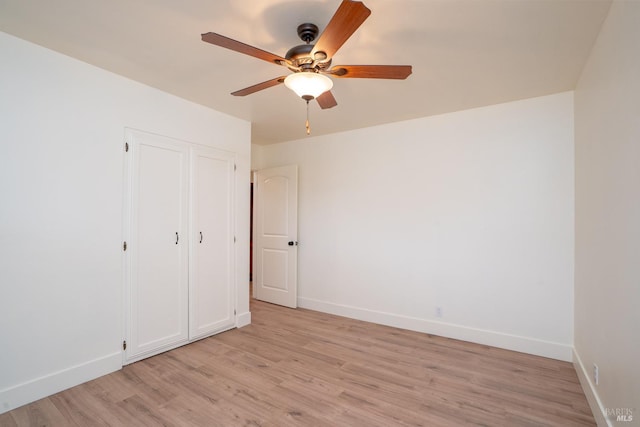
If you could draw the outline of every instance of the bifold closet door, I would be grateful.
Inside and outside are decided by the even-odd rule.
[[[193,148],[191,152],[191,226],[190,277],[189,291],[190,311],[189,334],[190,339],[198,338],[233,327],[235,325],[234,300],[234,238],[233,231],[234,157],[232,153],[206,148]]]
[[[128,340],[126,354],[127,360],[142,358],[176,346],[188,340],[188,208],[189,198],[188,147],[174,142],[170,139],[144,133],[130,133],[127,138],[131,146],[131,219],[131,235],[129,243],[131,270],[129,291]]]

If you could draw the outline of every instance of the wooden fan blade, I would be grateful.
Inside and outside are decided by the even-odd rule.
[[[215,33],[209,32],[201,35],[203,41],[222,47],[241,53],[261,59],[268,62],[274,63],[278,65],[285,65],[287,61],[282,57],[260,49]]]
[[[238,96],[245,96],[259,91],[265,89],[275,86],[284,82],[285,77],[282,76],[277,78],[266,81],[231,93],[231,95]]]
[[[408,65],[347,65],[345,66],[341,65],[332,67],[327,73],[335,77],[344,78],[367,78],[390,79],[406,79],[412,72],[412,66]]]
[[[319,59],[316,55],[319,52],[324,52],[328,58],[332,58],[338,50],[370,15],[371,12],[361,1],[343,0],[341,4],[319,38],[312,51],[312,57]]]
[[[328,109],[337,106],[337,102],[334,97],[331,91],[326,91],[316,98],[317,101],[321,108],[322,109]]]

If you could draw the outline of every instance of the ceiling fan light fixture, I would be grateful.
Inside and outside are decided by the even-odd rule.
[[[321,74],[313,72],[298,72],[287,76],[284,81],[285,86],[292,90],[300,97],[307,100],[316,98],[333,87],[333,81],[329,78]]]

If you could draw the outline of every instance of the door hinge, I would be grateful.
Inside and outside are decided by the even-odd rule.
[[[234,309],[234,315],[236,315],[236,309]]]
[[[126,340],[124,340],[122,346],[123,346],[123,350],[126,350],[127,345]]]
[[[237,169],[237,166],[234,162],[234,171],[238,170]]]
[[[125,152],[128,152],[129,150],[129,146],[128,142],[125,142]]]
[[[234,243],[236,243],[236,237],[235,235],[233,239]]]
[[[127,249],[127,244],[126,240],[123,244],[123,251],[126,251]]]

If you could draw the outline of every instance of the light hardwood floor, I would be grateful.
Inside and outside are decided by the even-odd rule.
[[[450,339],[397,329],[301,309],[293,310],[252,300],[252,324],[244,328],[223,333],[125,367],[119,371],[1,415],[0,426],[174,425],[179,426],[445,426],[475,425],[506,426],[573,426],[596,425],[572,365],[568,363]]]

